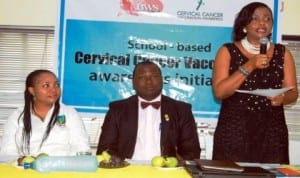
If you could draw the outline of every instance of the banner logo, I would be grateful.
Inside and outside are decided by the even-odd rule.
[[[196,6],[196,11],[200,10],[199,9],[203,4],[203,0],[199,0],[198,3],[197,8]]]
[[[206,5],[203,0],[198,0],[196,5],[196,9],[194,10],[181,10],[177,11],[177,17],[181,19],[193,20],[210,21],[223,21],[223,12],[211,11],[207,11],[207,8],[206,8],[202,6]],[[199,10],[201,7],[201,11]]]
[[[123,9],[128,14],[137,16],[142,12],[152,13],[157,12],[161,12],[163,9],[163,5],[161,1],[159,0],[121,0],[120,5],[122,10]]]

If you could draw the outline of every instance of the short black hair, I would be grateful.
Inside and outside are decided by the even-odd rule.
[[[269,10],[272,16],[272,23],[273,21],[273,14],[271,9],[270,8],[270,7],[263,3],[259,2],[252,2],[243,7],[237,15],[237,16],[234,22],[232,37],[233,41],[239,41],[245,37],[247,33],[243,32],[243,28],[247,25],[252,21],[252,16],[254,12],[257,8],[262,8],[260,7],[266,8]],[[271,34],[268,36],[270,39]]]
[[[155,65],[158,69],[160,73],[161,76],[161,70],[159,66],[155,63],[151,61],[147,60],[142,62],[141,62],[135,65],[133,72],[133,78],[135,78],[136,71],[138,67],[143,66],[151,65]]]

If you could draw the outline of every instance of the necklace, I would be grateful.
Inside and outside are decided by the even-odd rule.
[[[254,46],[256,45],[251,44],[247,39],[247,37],[246,37],[242,39],[241,42],[242,45],[244,49],[247,49],[245,50],[252,54],[259,54],[260,52],[260,45]],[[267,44],[267,48],[268,50],[270,46],[270,42],[268,42]]]

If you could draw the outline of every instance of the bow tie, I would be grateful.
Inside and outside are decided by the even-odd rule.
[[[150,105],[156,109],[159,109],[160,105],[160,101],[152,102],[143,102],[142,100],[141,105],[142,109],[144,109],[149,106],[150,106]]]

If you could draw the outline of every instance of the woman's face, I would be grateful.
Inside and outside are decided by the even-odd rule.
[[[55,103],[60,96],[61,94],[61,90],[58,82],[56,76],[50,73],[44,73],[40,75],[39,75],[36,80],[33,87],[30,87],[28,88],[30,93],[34,96],[34,103],[36,104],[51,105]]]
[[[272,19],[272,15],[268,8],[262,7],[258,7],[254,12],[252,16],[252,21],[246,26],[247,34],[247,39],[250,41],[258,41],[260,38],[265,37],[266,37],[271,33],[272,29],[273,22]]]

